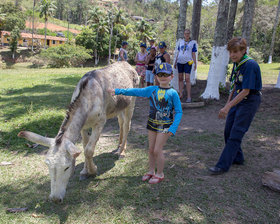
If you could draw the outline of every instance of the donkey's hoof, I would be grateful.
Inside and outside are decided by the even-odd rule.
[[[96,175],[82,174],[80,174],[79,180],[82,181],[86,180],[91,177],[94,177],[92,178],[96,177]]]
[[[125,155],[119,155],[119,159],[125,158]]]

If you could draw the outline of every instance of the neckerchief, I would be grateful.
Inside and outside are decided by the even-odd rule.
[[[184,41],[184,45],[183,54],[185,53],[186,49],[186,48],[190,42],[191,40],[187,41]]]
[[[231,73],[230,81],[231,85],[230,92],[233,90],[235,83],[236,78],[241,66],[247,61],[253,59],[246,54],[240,59],[242,60],[238,63],[234,63],[233,68],[232,75]]]

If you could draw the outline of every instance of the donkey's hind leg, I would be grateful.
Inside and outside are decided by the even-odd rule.
[[[125,109],[124,114],[122,128],[122,137],[120,134],[120,144],[119,148],[118,153],[120,156],[120,157],[124,157],[125,156],[125,152],[127,143],[128,132],[129,134],[131,123],[131,119],[133,115],[134,109],[134,102],[133,102]]]
[[[118,155],[119,155],[120,148],[123,140],[123,136],[124,130],[123,131],[124,116],[125,116],[124,112],[122,112],[116,117],[118,118],[119,130],[119,140],[118,145],[116,149],[111,152]]]

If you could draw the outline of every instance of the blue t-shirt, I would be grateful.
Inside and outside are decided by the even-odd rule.
[[[118,95],[137,96],[142,97],[146,97],[150,99],[150,106],[149,119],[158,120],[163,120],[167,122],[169,121],[173,121],[171,126],[167,130],[175,135],[182,117],[182,109],[180,99],[178,94],[175,89],[169,88],[162,88],[158,86],[148,86],[150,87],[142,88],[116,89],[115,90],[115,94]],[[173,109],[175,113],[174,121],[173,119]]]
[[[253,60],[248,60],[242,65],[241,66],[236,77],[235,83],[236,87],[236,91],[240,91],[243,89],[257,90],[258,91],[262,89],[262,84],[261,73],[260,68],[257,62]]]

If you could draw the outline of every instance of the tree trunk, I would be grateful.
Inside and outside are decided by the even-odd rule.
[[[173,65],[175,62],[178,51],[178,46],[181,41],[184,41],[184,34],[186,23],[186,16],[188,0],[180,0],[179,17],[178,16],[177,28],[176,39],[177,39],[175,48],[174,53]],[[179,91],[179,86],[178,73],[178,69],[176,68],[177,69],[173,69],[173,73],[174,77],[171,82],[171,84],[175,90]]]
[[[47,20],[45,17],[45,38],[44,49],[46,49],[46,45],[47,39],[46,40],[47,30]]]
[[[109,41],[109,53],[108,60],[108,64],[110,64],[111,54],[111,42],[113,34],[113,21],[111,24],[110,34]]]
[[[34,37],[33,39],[34,31],[34,18],[35,4],[35,0],[33,0],[33,9],[32,24],[32,52],[34,52]]]
[[[191,85],[195,85],[196,84],[197,76],[197,70],[198,69],[194,70],[194,66],[193,64],[192,69],[190,75],[190,79]],[[197,51],[196,53],[195,51],[196,59],[196,63],[198,63],[198,49],[199,47],[197,42],[196,41]]]
[[[229,0],[220,0],[219,5],[216,25],[215,29],[214,44],[212,51],[210,66],[208,74],[207,85],[205,90],[201,97],[205,99],[219,99],[219,84],[225,85],[227,69],[228,62],[229,60],[229,56],[228,52],[226,48],[227,38],[227,25],[229,6]]]
[[[115,56],[116,58],[115,52],[117,47],[118,35],[118,30],[117,28],[117,32],[115,36],[116,38],[114,48],[114,62],[115,60]]]
[[[98,54],[96,46],[94,51],[95,59],[95,65],[97,65],[99,60],[98,59]],[[97,47],[98,45],[98,38],[99,28],[97,31],[96,41]]]
[[[197,43],[199,38],[200,24],[201,14],[202,0],[194,0],[193,5],[192,23],[191,34],[192,39],[197,41]]]
[[[228,30],[227,35],[227,40],[230,41],[228,40],[232,39],[234,30],[234,26],[236,14],[238,2],[238,0],[231,0],[230,7],[228,22],[227,26]]]
[[[181,38],[184,38],[184,32],[186,24],[186,16],[188,0],[180,0],[179,16],[178,20],[177,29],[177,34],[176,38],[177,40]]]
[[[276,15],[276,16],[273,29],[273,33],[271,42],[270,51],[268,63],[270,63],[268,64],[272,63],[272,58],[274,50],[275,37],[277,28],[279,21],[280,5],[280,0],[279,1],[277,10]]]
[[[242,37],[246,39],[247,43],[247,50],[249,49],[250,45],[251,32],[252,28],[254,14],[255,4],[255,0],[244,0],[244,13],[243,17],[242,32]]]
[[[191,38],[197,42],[198,42],[199,38],[200,26],[201,14],[202,0],[194,0],[193,5],[192,25],[191,30]],[[192,85],[194,85],[196,84],[197,74],[197,68],[195,71],[193,65],[192,68],[190,75],[190,80]],[[197,45],[197,52],[195,53],[196,57],[196,62],[198,62],[198,43],[196,43]]]
[[[277,81],[277,85],[276,83],[275,88],[280,88],[280,70],[279,72],[278,78]]]

